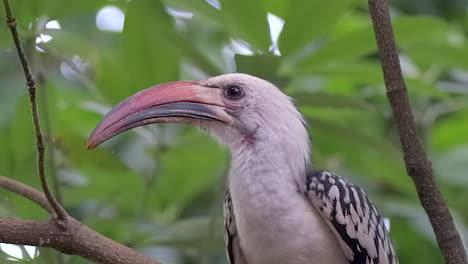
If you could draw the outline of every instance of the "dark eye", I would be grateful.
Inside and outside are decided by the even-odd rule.
[[[241,98],[245,95],[243,90],[240,86],[236,85],[230,85],[225,88],[224,93],[225,97],[229,99],[236,100]]]

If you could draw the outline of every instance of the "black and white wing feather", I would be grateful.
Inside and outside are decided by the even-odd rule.
[[[235,219],[233,207],[229,190],[228,190],[225,197],[224,204],[224,237],[227,255],[231,264],[247,264],[240,246],[239,238],[237,232],[236,224]]]
[[[343,178],[330,172],[321,170],[309,170],[307,177],[307,194],[312,203],[332,230],[338,240],[340,245],[351,264],[398,264],[398,260],[395,254],[390,237],[386,228],[384,222],[377,209],[369,199],[362,189]]]

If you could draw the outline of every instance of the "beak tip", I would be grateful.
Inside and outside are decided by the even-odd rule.
[[[92,138],[93,137],[90,137],[87,142],[86,144],[86,148],[87,150],[91,150],[95,148],[95,147],[100,144],[96,144]]]
[[[94,146],[92,146],[92,144],[88,141],[86,145],[86,150],[90,150],[94,148]]]

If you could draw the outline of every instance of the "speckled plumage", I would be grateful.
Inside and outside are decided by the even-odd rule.
[[[391,240],[384,222],[377,209],[362,189],[343,178],[337,175],[327,171],[317,170],[310,170],[307,176],[307,183],[308,189],[307,194],[311,202],[324,218],[331,229],[337,238],[346,256],[351,264],[398,264]]]

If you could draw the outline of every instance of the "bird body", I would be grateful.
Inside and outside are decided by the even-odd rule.
[[[296,185],[284,186],[279,183],[272,184],[267,180],[263,182],[254,181],[251,185],[231,185],[230,196],[225,199],[232,199],[231,212],[225,214],[225,219],[231,214],[235,215],[235,223],[239,240],[241,248],[247,263],[252,264],[280,263],[301,264],[344,264],[348,262],[334,236],[322,218],[303,193],[299,191]]]
[[[300,264],[343,264],[348,263],[340,247],[331,231],[305,195],[306,185],[306,170],[308,155],[308,146],[302,153],[286,142],[282,142],[281,138],[264,135],[268,130],[259,128],[256,132],[255,143],[241,143],[232,148],[229,176],[229,192],[226,198],[231,205],[230,212],[225,212],[225,218],[235,214],[235,222],[241,250],[246,262],[241,264],[272,264],[277,263]],[[303,136],[304,144],[296,146],[301,149],[308,145],[308,136],[304,126],[301,122],[296,129],[304,130]],[[290,126],[281,126],[282,133],[288,137],[298,133]],[[291,166],[293,162],[300,166]]]
[[[231,264],[399,264],[387,230],[380,215],[363,190],[345,179],[328,171],[311,169],[309,135],[302,116],[290,98],[269,82],[246,74],[227,74],[200,81],[185,81],[169,83],[144,90],[126,99],[112,110],[94,130],[88,142],[88,148],[93,148],[113,136],[134,127],[151,123],[189,123],[207,131],[220,142],[228,147],[231,153],[228,189],[224,205],[226,250]]]

